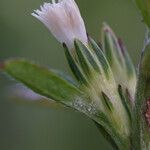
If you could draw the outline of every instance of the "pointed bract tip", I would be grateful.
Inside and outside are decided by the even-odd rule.
[[[62,43],[63,48],[67,48],[67,45],[64,43]]]
[[[122,39],[120,38],[117,39],[117,40],[120,48],[123,55],[124,57],[125,55],[125,51],[126,49]]]
[[[74,40],[74,44],[75,48],[79,47],[82,43],[83,44],[80,40],[75,38]]]
[[[127,97],[130,101],[131,102],[133,103],[134,101],[134,97],[132,96],[131,95],[128,89],[126,87],[125,92],[125,93]]]
[[[118,88],[118,89],[122,89],[122,87],[119,83]]]
[[[111,30],[109,26],[106,22],[103,22],[103,31],[107,32],[111,32]]]

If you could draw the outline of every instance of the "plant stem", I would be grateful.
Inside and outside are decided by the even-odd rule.
[[[135,100],[135,106],[133,109],[134,114],[133,115],[133,122],[132,126],[133,130],[132,139],[132,149],[135,150],[149,150],[150,148],[150,120],[147,120],[146,117],[146,112],[147,114],[149,109],[147,104],[150,100],[150,62],[149,64],[150,56],[150,46],[148,45],[145,49],[144,53],[143,54],[139,69],[139,76],[137,86],[137,88]]]

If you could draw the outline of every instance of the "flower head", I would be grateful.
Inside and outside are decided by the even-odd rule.
[[[55,1],[56,0],[53,0],[52,3],[44,3],[44,4],[40,9],[42,10],[35,10],[35,12],[31,14],[41,21],[51,32],[59,42],[64,43],[68,46],[69,49],[72,49],[74,46],[74,39],[78,39],[84,43],[86,44],[87,42],[87,38],[85,26],[84,22],[82,18],[78,7],[74,0],[59,0],[57,4]]]

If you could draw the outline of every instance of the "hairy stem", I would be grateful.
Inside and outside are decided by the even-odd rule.
[[[142,58],[139,69],[139,76],[137,86],[136,96],[135,99],[135,106],[133,109],[134,113],[133,122],[132,128],[133,126],[132,143],[132,149],[135,150],[149,150],[150,148],[150,119],[149,121],[150,113],[150,105],[148,105],[150,101],[150,62],[149,64],[150,56],[150,44],[149,44],[145,47],[145,51],[143,53]]]

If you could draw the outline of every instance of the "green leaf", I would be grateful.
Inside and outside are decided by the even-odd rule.
[[[17,80],[21,82],[34,91],[40,94],[41,95],[45,96],[59,102],[67,104],[68,103],[73,100],[82,95],[81,91],[79,91],[79,89],[72,84],[70,83],[66,80],[60,77],[60,76],[48,69],[37,65],[32,63],[25,60],[8,60],[10,61],[6,61],[3,65],[3,71],[4,71]]]
[[[143,21],[149,26],[150,29],[150,0],[136,0],[137,5],[140,10],[143,17]]]

